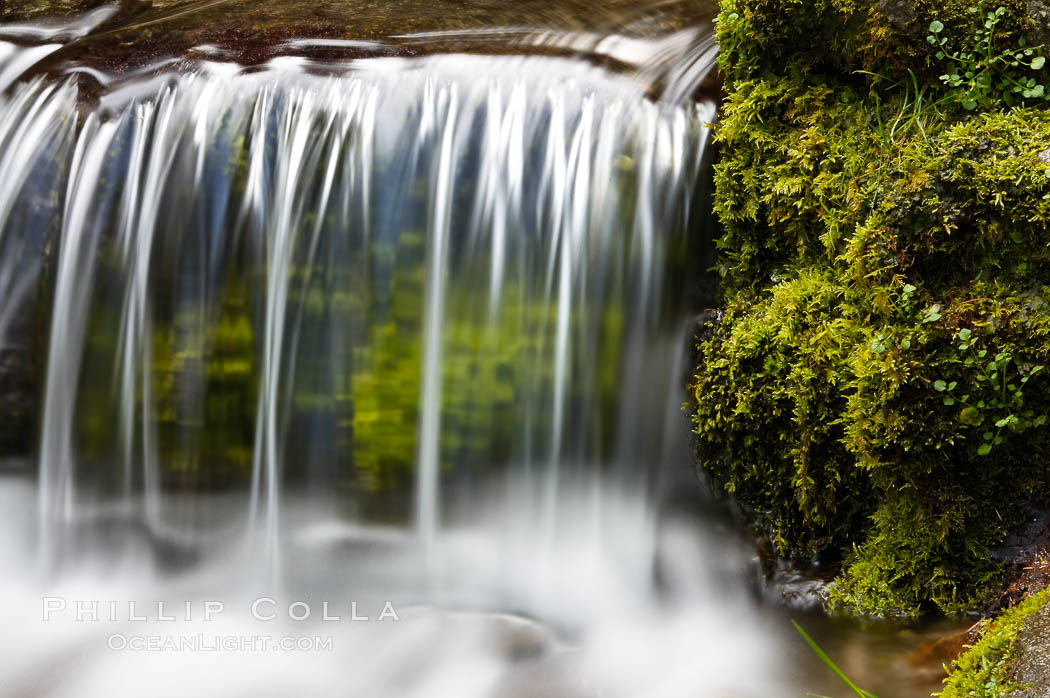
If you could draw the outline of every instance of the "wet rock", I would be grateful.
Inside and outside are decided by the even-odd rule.
[[[874,4],[883,14],[890,25],[902,31],[917,32],[925,31],[925,27],[917,7],[917,0],[874,0]],[[1050,45],[1050,0],[1027,0],[1026,7],[1027,22],[1026,37],[1030,43],[1036,45]]]
[[[769,602],[784,606],[795,611],[815,611],[822,608],[829,580],[822,578],[818,571],[797,569],[781,563],[768,579],[763,591],[763,597]]]
[[[888,22],[896,28],[904,30],[911,29],[917,26],[918,22],[918,17],[915,0],[878,0],[877,5],[879,9],[883,12]]]
[[[186,572],[192,570],[200,561],[200,550],[191,540],[183,538],[173,531],[158,530],[137,517],[123,514],[101,514],[80,519],[69,527],[56,546],[60,550],[55,559],[76,561],[82,559],[106,560],[114,564],[127,559],[149,560],[157,570],[170,573]]]
[[[553,654],[559,649],[559,642],[554,632],[547,626],[532,619],[506,614],[496,614],[492,619],[494,633],[493,646],[500,648],[502,654],[512,663],[531,662]]]
[[[1032,44],[1039,45],[1050,44],[1050,0],[1027,0],[1027,12],[1029,23],[1027,37]]]
[[[928,681],[940,681],[945,675],[944,667],[950,665],[974,639],[973,634],[977,626],[964,629],[951,629],[938,636],[921,640],[914,650],[907,657],[907,662],[913,675]]]
[[[1050,604],[1046,604],[1027,618],[1017,640],[1017,659],[1014,672],[1013,680],[1026,688],[1010,694],[1011,698],[1050,698]]]
[[[1001,546],[991,552],[992,559],[1008,564],[1019,564],[1026,563],[1035,557],[1040,550],[1050,547],[1050,509],[1040,509],[1030,508],[1026,515],[1026,523],[1009,534]]]

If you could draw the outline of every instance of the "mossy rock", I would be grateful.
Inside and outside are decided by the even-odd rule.
[[[942,698],[997,698],[1045,695],[1041,692],[1029,693],[1031,686],[1020,674],[1030,675],[1027,665],[1018,673],[1019,664],[1027,664],[1029,653],[1045,658],[1047,650],[1045,644],[1034,644],[1045,639],[1045,630],[1039,630],[1046,626],[1050,599],[1050,588],[1033,595],[995,620],[984,622],[979,640],[958,658],[945,681],[944,691],[936,695]]]
[[[723,157],[716,170],[716,210],[724,231],[719,241],[723,308],[700,335],[695,391],[698,458],[719,487],[735,497],[787,557],[843,561],[829,598],[832,608],[872,615],[915,616],[931,610],[953,613],[978,606],[1000,578],[989,554],[1019,517],[1020,505],[1050,498],[1049,380],[1042,369],[1050,360],[1050,155],[1050,112],[1041,98],[969,110],[937,80],[938,61],[920,29],[939,17],[952,36],[973,30],[972,3],[908,3],[914,21],[887,14],[890,3],[729,0],[719,21],[727,93],[718,132]],[[1016,46],[1029,24],[1023,3],[1001,3],[1006,10],[995,29],[995,45]]]

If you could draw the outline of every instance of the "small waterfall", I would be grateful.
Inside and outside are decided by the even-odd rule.
[[[688,99],[713,58],[712,45],[677,38],[665,50],[685,63],[675,70],[653,63],[632,78],[566,59],[453,55],[361,60],[324,68],[304,59],[282,58],[252,70],[215,62],[109,84],[94,102],[79,94],[76,80],[19,82],[0,98],[0,293],[0,341],[37,322],[47,351],[41,370],[36,540],[46,581],[102,565],[158,595],[198,594],[218,583],[224,595],[284,589],[322,599],[351,587],[364,598],[528,614],[578,638],[587,651],[572,661],[601,663],[608,695],[717,695],[740,682],[719,664],[738,646],[755,658],[763,644],[736,620],[750,613],[734,591],[717,607],[698,601],[713,570],[735,564],[723,552],[697,553],[693,533],[671,540],[656,497],[669,470],[688,474],[686,417],[677,412],[687,368],[683,364],[706,212],[698,209],[713,106]],[[353,695],[519,695],[500,684],[488,634],[466,630],[447,648],[452,666],[485,666],[456,678],[420,670],[417,690],[389,693],[385,683],[401,670],[376,659],[376,675],[340,676]],[[647,667],[675,652],[694,663],[693,624],[715,624],[738,639],[658,690],[644,691],[610,659],[647,637]],[[422,619],[391,656],[407,657],[441,643]],[[336,668],[314,657],[309,669],[280,665],[307,682]],[[668,589],[689,610],[665,617]],[[647,97],[654,75],[663,83],[663,100]],[[21,55],[0,52],[0,76]],[[700,573],[682,560],[699,556],[710,566]],[[277,670],[259,663],[254,685]],[[352,640],[361,652],[376,640]]]
[[[553,541],[561,487],[581,474],[565,472],[563,463],[596,464],[614,459],[649,426],[641,386],[651,350],[671,331],[665,317],[684,291],[667,287],[666,267],[689,247],[689,207],[707,137],[701,108],[648,102],[636,85],[566,61],[452,57],[415,62],[369,61],[342,77],[313,77],[287,65],[248,75],[218,64],[160,81],[152,92],[112,93],[84,116],[78,114],[72,85],[23,87],[4,114],[30,135],[18,139],[27,153],[46,153],[69,184],[50,195],[62,201],[41,442],[41,515],[44,534],[73,517],[77,498],[112,497],[153,527],[162,526],[161,483],[205,477],[224,456],[228,479],[250,479],[250,527],[270,557],[277,555],[281,490],[289,479],[376,493],[414,487],[414,519],[421,541],[432,542],[442,521],[443,479],[467,484],[472,470],[518,468],[535,471],[537,526]],[[207,406],[217,373],[232,362],[242,363],[240,415],[254,410],[253,424]],[[219,356],[224,311],[246,330],[245,345]],[[319,476],[291,473],[311,451],[346,468]],[[327,442],[312,440],[309,402],[334,423]],[[626,412],[614,421],[603,417],[619,393],[627,396]],[[30,177],[34,160],[15,148],[11,160],[29,164],[16,181]],[[208,450],[209,429],[221,430],[227,442]],[[100,476],[112,459],[120,465],[114,476]]]

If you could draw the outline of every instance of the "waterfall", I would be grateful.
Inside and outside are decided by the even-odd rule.
[[[664,612],[654,575],[693,605],[710,574],[661,557],[661,548],[694,544],[691,535],[667,540],[658,496],[668,477],[689,481],[687,421],[680,411],[706,212],[699,209],[713,106],[687,99],[714,58],[710,40],[681,49],[682,66],[621,75],[563,58],[450,55],[359,60],[326,67],[290,56],[253,69],[208,61],[107,83],[100,96],[80,93],[77,77],[19,82],[0,96],[0,346],[39,326],[41,348],[35,525],[42,580],[83,579],[94,565],[154,596],[200,593],[221,578],[222,593],[358,594],[365,599],[528,614],[580,638],[591,658],[613,669],[625,621],[650,642],[651,662],[690,651],[691,623],[715,623],[756,656],[763,643],[722,615],[748,615],[737,594],[719,606],[691,605],[659,632],[648,619]],[[419,670],[420,690],[377,693],[394,669],[376,658],[376,675],[355,676],[352,695],[490,695],[501,660],[455,677]],[[650,695],[713,695],[737,684],[738,672],[716,671],[722,655],[709,649],[710,658]],[[464,630],[445,650],[465,667],[493,651],[485,633]],[[394,653],[403,657],[440,643],[423,617]],[[0,76],[20,74],[33,57],[0,43]],[[637,697],[637,678],[612,671],[597,683]],[[284,672],[311,680],[308,669],[281,664]],[[731,558],[715,551],[704,558],[715,568]],[[655,75],[664,83],[660,100],[648,90]],[[316,658],[307,663],[319,672],[335,669]],[[379,639],[352,641],[361,652]]]
[[[674,327],[662,319],[686,291],[667,286],[666,269],[689,246],[690,205],[707,139],[704,108],[649,102],[633,82],[563,61],[450,57],[414,63],[388,59],[363,63],[340,77],[317,77],[292,64],[246,74],[223,65],[206,65],[127,95],[117,89],[96,107],[78,110],[73,83],[27,85],[13,96],[5,114],[19,146],[8,150],[15,185],[0,192],[0,215],[19,210],[16,196],[43,152],[68,183],[50,193],[61,209],[43,413],[40,468],[42,532],[72,522],[78,498],[113,497],[152,527],[162,526],[161,482],[207,478],[214,458],[232,479],[250,478],[250,525],[271,557],[277,554],[281,489],[313,448],[345,469],[299,478],[373,493],[407,486],[415,489],[414,522],[422,541],[432,541],[441,522],[442,480],[463,480],[482,461],[488,477],[517,468],[535,471],[536,525],[554,538],[560,488],[568,482],[564,461],[589,467],[624,456],[615,449],[652,424],[642,413],[602,420],[601,409],[627,390],[630,411],[645,409],[637,369]],[[251,423],[206,406],[217,374],[237,361]],[[224,313],[235,313],[248,338],[237,349],[219,347]],[[309,428],[318,411],[337,422],[324,441],[310,442]],[[77,476],[85,460],[109,462],[120,462],[114,476]],[[219,429],[227,440],[211,450],[203,431]]]

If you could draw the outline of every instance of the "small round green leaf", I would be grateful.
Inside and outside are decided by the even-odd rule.
[[[960,419],[963,423],[971,426],[975,426],[980,424],[982,420],[979,410],[973,407],[966,407],[960,413]]]

